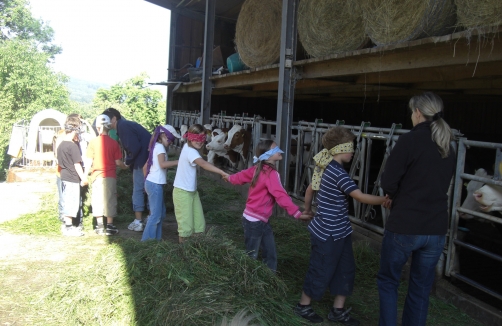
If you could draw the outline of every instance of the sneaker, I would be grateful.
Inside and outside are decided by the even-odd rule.
[[[119,233],[119,231],[115,225],[107,225],[106,230],[106,234],[109,235],[115,235]]]
[[[361,323],[359,321],[351,317],[350,318],[349,312],[350,312],[352,308],[345,309],[341,311],[336,310],[335,308],[331,307],[330,311],[328,315],[328,319],[331,321],[337,322],[346,325],[353,326],[357,326]]]
[[[129,230],[140,232],[143,231],[143,224],[141,223],[136,223],[134,220],[128,227]]]
[[[294,308],[294,313],[299,316],[310,321],[312,323],[321,323],[323,322],[323,318],[314,312],[314,311],[311,306],[312,305],[307,305],[303,306],[299,304],[297,304]]]
[[[79,237],[84,235],[84,233],[76,227],[72,226],[71,228],[65,228],[63,235],[68,236]]]

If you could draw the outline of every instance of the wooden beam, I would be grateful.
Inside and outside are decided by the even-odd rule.
[[[473,65],[486,62],[502,62],[502,41],[494,41],[493,47],[486,46],[479,49],[474,46],[471,49],[466,40],[461,39],[456,42],[439,43],[432,47],[430,45],[425,48],[421,47],[414,48],[400,49],[400,51],[390,50],[388,52],[374,53],[369,53],[363,56],[336,58],[330,60],[308,63],[303,66],[303,79],[310,79],[337,76],[356,75],[368,73],[379,73],[393,71],[416,69],[435,67],[443,67],[455,65]],[[300,61],[294,64],[301,64]]]
[[[355,83],[364,84],[409,83],[431,82],[438,81],[451,81],[472,78],[477,78],[493,76],[502,76],[502,65],[500,61],[495,62],[490,62],[478,63],[472,62],[468,64],[455,65],[442,67],[438,67],[414,69],[409,69],[397,71],[385,72],[379,72],[359,75]]]
[[[449,90],[456,89],[458,90],[467,89],[471,90],[476,89],[502,89],[502,78],[485,78],[481,79],[477,78],[471,78],[473,79],[460,80],[456,81],[434,82],[430,82],[413,84],[412,87],[416,89],[431,89],[429,90],[442,89]]]

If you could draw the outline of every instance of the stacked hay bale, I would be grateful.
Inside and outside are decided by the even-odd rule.
[[[301,0],[299,5],[298,14],[298,28],[299,38],[303,46],[309,55],[313,57],[319,57],[358,49],[367,43],[368,39],[365,32],[362,16],[362,12],[356,1],[348,0]]]
[[[246,0],[243,4],[237,21],[236,28],[235,43],[242,62],[250,68],[254,68],[275,63],[279,60],[280,52],[281,27],[282,13],[282,0]]]
[[[490,27],[502,25],[502,0],[454,0],[457,7],[458,24],[463,27],[468,28]]]
[[[452,32],[456,22],[456,9],[454,4],[454,0],[359,0],[362,9],[366,32],[373,42],[378,45],[386,45],[399,43],[425,37],[444,35]]]

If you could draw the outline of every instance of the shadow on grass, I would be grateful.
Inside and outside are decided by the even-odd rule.
[[[271,221],[278,249],[278,273],[274,274],[261,262],[252,260],[244,253],[241,220],[245,200],[237,193],[223,187],[205,177],[200,177],[198,186],[207,222],[211,227],[205,235],[191,238],[181,245],[171,240],[139,242],[137,236],[133,238],[119,235],[98,242],[99,237],[94,235],[68,241],[78,250],[78,245],[90,240],[95,246],[96,254],[87,260],[83,251],[81,259],[70,260],[60,272],[60,281],[35,294],[27,304],[36,303],[37,311],[30,318],[34,325],[220,325],[224,317],[231,318],[243,309],[258,316],[251,322],[262,325],[302,325],[307,323],[292,313],[292,308],[298,301],[309,259],[310,239],[305,223],[288,218],[271,217]],[[362,242],[354,245],[357,267],[354,294],[347,300],[347,306],[353,306],[353,316],[361,321],[361,325],[376,325],[378,318],[378,294],[376,284],[376,275],[378,267],[378,255]],[[54,195],[39,213],[1,225],[1,229],[27,232],[36,223],[39,234],[59,236],[59,223],[56,218]],[[474,321],[454,307],[432,297],[428,325],[477,325]],[[122,229],[126,228],[133,214],[131,199],[132,178],[130,172],[122,171],[118,177],[119,213],[115,223]],[[327,292],[322,300],[313,304],[315,310],[325,318],[332,303],[332,298]],[[173,213],[171,192],[174,172],[167,174],[171,184],[165,187],[165,200],[169,214]],[[86,217],[85,224],[87,230],[92,230],[92,218]],[[400,291],[401,307],[407,287],[402,284]],[[32,224],[19,227],[28,220]]]

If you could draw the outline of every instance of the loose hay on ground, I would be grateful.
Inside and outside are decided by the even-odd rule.
[[[452,32],[454,26],[456,21],[456,10],[453,0],[358,0],[362,9],[366,32],[373,42],[378,45],[384,45],[395,44],[425,37],[444,35]]]
[[[309,55],[315,57],[320,57],[357,49],[365,45],[368,41],[362,19],[362,12],[357,2],[344,0],[302,0],[299,5],[298,16],[298,31],[300,40],[303,46]]]
[[[282,1],[278,0],[246,0],[242,6],[239,15],[236,26],[235,43],[242,62],[251,68],[269,65],[277,62],[280,54],[281,25],[282,15]]]

